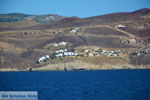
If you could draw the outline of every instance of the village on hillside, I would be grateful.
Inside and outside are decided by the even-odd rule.
[[[73,48],[71,43],[64,41],[60,41],[62,42],[56,42],[58,43],[55,42],[47,45],[46,48],[54,53],[51,53],[53,54],[47,55],[40,57],[39,58],[36,62],[39,64],[47,61],[50,60],[62,58],[69,57],[97,57],[101,56],[112,57],[116,57],[133,56],[150,56],[150,51],[148,50],[133,51],[131,52],[123,51],[120,49],[111,50],[100,48],[95,48],[97,49],[92,48],[88,47],[90,48],[75,49]],[[58,34],[58,35],[70,33],[70,34],[74,34],[81,33],[79,32],[83,29],[76,27],[74,28],[72,28],[68,30],[64,30],[63,32],[63,30],[53,31],[54,34]],[[133,38],[125,38],[121,40],[120,43],[124,44],[133,45],[139,45],[144,41],[140,40],[137,40]],[[120,24],[113,26],[117,29],[123,29],[127,28],[127,26]]]

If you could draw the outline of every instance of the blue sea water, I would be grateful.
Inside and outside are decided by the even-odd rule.
[[[0,91],[38,91],[39,99],[40,100],[150,100],[150,70],[103,70],[99,71],[62,71],[40,72],[0,72]]]

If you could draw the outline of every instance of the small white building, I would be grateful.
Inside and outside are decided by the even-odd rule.
[[[39,63],[43,62],[43,59],[41,58],[40,57],[38,61]]]
[[[74,29],[69,32],[71,33],[76,33],[78,31]]]
[[[60,41],[59,46],[66,46],[67,44],[67,42],[63,42],[65,41],[61,42]]]
[[[89,53],[89,57],[93,57],[94,56],[93,53]]]
[[[110,51],[110,53],[115,53],[115,51]]]
[[[135,44],[136,42],[136,40],[134,39],[128,39],[129,43],[131,44]]]
[[[107,53],[109,51],[106,50],[102,50],[102,53]]]
[[[116,25],[115,28],[126,28],[126,26],[119,24],[120,25]]]
[[[63,53],[57,53],[59,54],[55,54],[55,55],[57,58],[62,57],[63,57]]]
[[[42,60],[45,60],[47,58],[44,56],[40,58],[44,59]]]
[[[68,56],[68,52],[64,52],[64,56]]]
[[[59,58],[60,57],[64,57],[67,56],[65,57],[70,56],[77,56],[79,54],[72,52],[74,51],[70,51],[66,49],[62,50],[64,49],[59,50],[55,51],[55,57]]]
[[[76,53],[74,53],[74,56],[78,56],[78,54]]]
[[[119,56],[116,54],[111,55],[114,57],[115,57]]]
[[[46,56],[43,56],[38,59],[38,63],[41,63],[49,59],[51,57],[48,55],[44,55]]]
[[[69,50],[65,49],[63,50],[66,52]]]
[[[68,56],[72,56],[74,54],[72,52],[68,52]]]
[[[58,47],[60,45],[56,43],[53,43],[53,44],[54,47]]]
[[[65,51],[61,49],[61,50],[54,51],[56,52],[54,53],[63,53]]]
[[[48,59],[51,57],[48,55],[46,55],[45,58]]]

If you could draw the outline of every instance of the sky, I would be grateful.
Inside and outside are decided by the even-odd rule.
[[[119,12],[130,12],[138,9],[145,8],[150,8],[150,0],[0,0],[0,14],[11,13],[22,13],[39,15],[48,14],[56,14],[69,17],[76,16],[83,18],[87,17],[100,15],[112,13]]]

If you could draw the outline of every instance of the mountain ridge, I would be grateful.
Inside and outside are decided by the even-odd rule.
[[[33,14],[17,13],[12,13],[0,14],[0,22],[15,22],[25,20],[29,19],[27,18],[29,17],[33,17],[38,18],[38,17],[44,20],[44,18],[48,17],[51,16],[49,17],[54,17],[57,19],[54,19],[54,21],[58,21],[65,18],[74,18],[85,19],[89,19],[99,17],[103,17],[101,18],[106,17],[110,17],[114,15],[117,17],[118,16],[127,16],[128,14],[132,15],[136,14],[134,15],[140,14],[144,15],[145,14],[150,14],[150,8],[141,8],[143,9],[139,9],[131,12],[120,12],[107,14],[94,16],[91,16],[83,18],[77,17],[78,16],[67,17],[56,14],[41,14],[37,15]],[[44,22],[44,21],[42,22],[41,20],[41,22],[36,19],[33,19],[31,18],[32,21],[34,21],[42,23],[46,23],[53,22],[53,21]],[[10,17],[12,20],[11,21],[7,20],[4,20],[8,17]],[[13,17],[21,17],[17,19],[14,18],[14,20]],[[57,16],[58,18],[56,18]]]
[[[7,14],[0,14],[0,22],[14,22],[26,20],[30,20],[40,23],[49,23],[55,21],[57,21],[66,17],[58,15],[57,14],[53,14],[39,15],[26,14],[22,13],[9,13]]]

